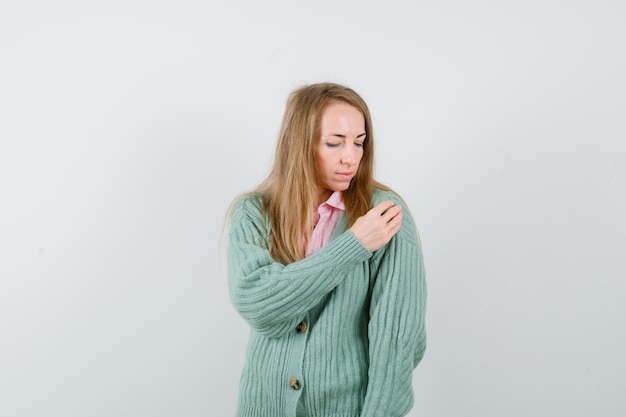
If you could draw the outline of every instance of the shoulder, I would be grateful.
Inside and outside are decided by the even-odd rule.
[[[403,198],[399,194],[392,190],[386,189],[374,188],[372,196],[372,207],[373,207],[384,201],[392,200],[396,205],[401,205],[403,209],[403,215],[410,215],[408,206]]]
[[[246,193],[235,198],[231,206],[230,214],[231,224],[235,224],[244,221],[246,222],[263,223],[263,199],[261,193]]]
[[[385,190],[378,188],[374,188],[372,195],[372,205],[375,206],[380,203],[384,201],[391,200],[396,204],[400,204],[404,207],[406,207],[405,203],[399,195],[395,192],[391,190]]]
[[[393,190],[386,190],[378,188],[374,188],[372,196],[372,205],[375,206],[381,202],[390,200],[397,204],[402,206],[402,214],[403,218],[402,222],[402,226],[398,234],[401,239],[407,241],[414,243],[419,247],[421,246],[419,237],[416,225],[410,210],[403,198]]]
[[[262,208],[262,193],[247,193],[239,196],[235,198],[232,204],[232,212],[260,212]]]
[[[231,242],[238,241],[242,241],[263,246],[268,233],[269,227],[263,213],[263,199],[261,194],[257,193],[248,193],[238,197],[233,201],[229,215],[229,238]]]

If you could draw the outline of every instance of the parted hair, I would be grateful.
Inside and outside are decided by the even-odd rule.
[[[261,194],[263,214],[268,218],[270,228],[267,238],[268,249],[273,259],[284,264],[288,264],[304,258],[303,237],[309,240],[314,226],[314,215],[317,203],[319,184],[314,152],[320,141],[321,134],[320,125],[323,111],[331,103],[345,103],[358,109],[364,117],[366,138],[364,142],[363,153],[358,169],[347,190],[341,192],[346,209],[347,225],[351,226],[357,218],[365,214],[371,208],[373,188],[389,189],[373,179],[374,163],[374,137],[370,112],[364,100],[353,89],[334,83],[317,83],[299,87],[292,92],[288,98],[276,146],[273,165],[268,176],[253,192]]]

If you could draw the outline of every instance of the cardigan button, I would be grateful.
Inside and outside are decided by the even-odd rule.
[[[297,325],[296,328],[297,333],[304,333],[306,332],[308,327],[306,322],[304,321],[303,321]]]
[[[289,381],[289,386],[294,390],[299,390],[301,387],[301,385],[298,379],[294,378],[291,378]]]

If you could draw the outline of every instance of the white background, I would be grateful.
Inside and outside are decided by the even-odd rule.
[[[227,207],[234,196],[257,185],[268,172],[286,97],[293,88],[308,82],[335,81],[355,88],[371,106],[377,140],[377,177],[406,198],[421,232],[428,274],[428,351],[414,375],[415,405],[409,416],[595,416],[618,417],[626,414],[626,324],[624,255],[626,230],[626,4],[622,1],[268,1],[1,1],[0,8],[0,417],[232,416],[249,329],[228,301],[224,241],[220,236]]]

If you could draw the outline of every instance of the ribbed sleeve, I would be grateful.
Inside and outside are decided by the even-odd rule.
[[[361,244],[351,232],[347,231],[312,256],[286,266],[274,261],[263,244],[265,235],[262,230],[263,221],[259,204],[246,197],[233,208],[229,236],[229,287],[231,299],[235,308],[254,329],[265,336],[278,337],[293,329],[305,313],[319,303],[322,297],[335,288],[344,277],[344,272],[371,257],[371,253]]]
[[[376,279],[372,293],[368,329],[370,362],[369,367],[367,392],[361,417],[400,417],[406,415],[413,405],[412,372],[423,357],[426,345],[425,318],[426,289],[425,274],[422,253],[412,219],[405,207],[403,214],[403,224],[401,229],[385,248],[377,252],[371,262]]]

